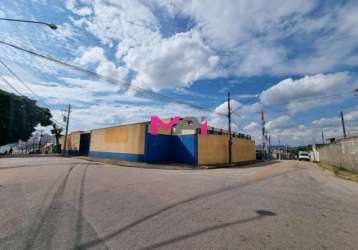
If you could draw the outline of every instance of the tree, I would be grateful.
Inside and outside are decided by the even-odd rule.
[[[36,101],[28,98],[24,96],[19,96],[0,90],[0,146],[10,143],[17,142],[18,140],[27,141],[32,134],[36,130],[34,129],[39,123],[42,126],[48,126],[52,124],[51,120],[52,116],[49,109],[40,107],[36,105]]]
[[[56,147],[55,151],[60,153],[61,149],[59,141],[59,138],[62,136],[63,128],[59,127],[54,123],[53,126],[53,130],[52,128],[51,133],[55,136],[56,140]]]

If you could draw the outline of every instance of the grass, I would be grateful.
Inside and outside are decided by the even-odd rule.
[[[334,166],[323,163],[318,163],[318,165],[321,169],[326,170],[332,173],[336,176],[343,179],[353,181],[358,183],[358,173],[355,173],[347,170],[340,166]]]

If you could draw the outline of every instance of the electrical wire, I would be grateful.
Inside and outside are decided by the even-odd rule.
[[[2,64],[16,79],[18,81],[28,90],[33,94],[33,96],[37,97],[46,107],[51,110],[52,108],[38,95],[19,77],[5,62],[0,59],[0,64]],[[58,125],[63,127],[64,125],[64,124],[58,121],[54,118],[52,117],[51,119]]]
[[[57,59],[52,57],[35,52],[7,42],[0,40],[0,44],[2,44],[24,52],[28,53],[32,55],[61,65],[75,70],[95,77],[106,81],[112,83],[119,83],[116,79],[102,75],[92,71],[83,68]],[[172,98],[159,93],[155,92],[136,86],[131,85],[131,88],[141,93],[145,93],[154,98],[158,98],[165,99],[168,101],[191,107],[195,109],[202,110],[207,112],[211,112],[221,116],[226,116],[228,115],[208,108],[204,107]],[[318,100],[340,96],[347,94],[349,92],[341,92],[343,93],[338,93],[330,95],[322,96],[309,97],[299,98],[292,99],[286,102],[277,103],[270,105],[263,105],[264,107],[271,106],[275,106],[287,104],[294,102],[306,102],[312,100]],[[239,107],[231,112],[232,114],[238,116],[236,112],[241,108]]]
[[[6,78],[1,75],[0,76],[7,85],[18,94],[21,96],[25,96],[21,93],[13,86],[11,84]]]
[[[32,89],[19,77],[17,75],[14,71],[12,71],[10,67],[7,65],[0,59],[0,64],[2,64],[8,71],[11,74],[28,90],[32,93],[33,96],[39,98],[37,94],[36,96],[36,92],[35,94]]]
[[[113,84],[117,84],[119,82],[115,79],[110,77],[104,76],[95,72],[85,69],[76,65],[71,64],[49,56],[41,54],[37,52],[27,49],[21,47],[4,41],[0,40],[0,44],[2,44],[24,52],[28,53],[32,55],[58,64],[72,69],[81,72],[109,82]],[[155,92],[136,86],[131,85],[131,88],[139,92],[148,94],[152,97],[165,99],[168,101],[188,106],[192,107],[192,108],[214,113],[223,116],[227,116],[227,115],[214,110],[214,112],[212,109],[196,105],[172,98],[159,93]]]

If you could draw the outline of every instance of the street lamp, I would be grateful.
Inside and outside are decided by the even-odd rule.
[[[57,28],[57,26],[55,24],[49,23],[38,21],[24,20],[16,19],[4,18],[0,18],[0,20],[5,21],[21,22],[30,23],[46,25],[47,26],[53,30],[56,30]]]

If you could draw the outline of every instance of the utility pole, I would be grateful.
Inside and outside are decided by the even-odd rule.
[[[229,136],[228,147],[229,159],[229,163],[232,163],[232,142],[231,125],[231,113],[230,96],[230,92],[228,92],[228,130]]]
[[[66,152],[65,154],[67,145],[68,130],[70,115],[71,110],[71,106],[69,103],[68,107],[66,119],[66,129],[64,143],[63,152],[63,156],[65,156]]]
[[[271,159],[271,137],[269,134],[268,139],[268,151],[269,159]]]
[[[323,129],[321,133],[322,139],[322,144],[325,144],[324,135]]]
[[[346,138],[346,130],[345,126],[344,115],[342,111],[340,113],[342,126],[343,132],[343,137]]]
[[[263,155],[264,153],[263,158],[266,158],[266,146],[265,139],[266,141],[265,136],[265,123],[264,114],[263,110],[261,110],[261,114],[262,128],[262,141]]]

